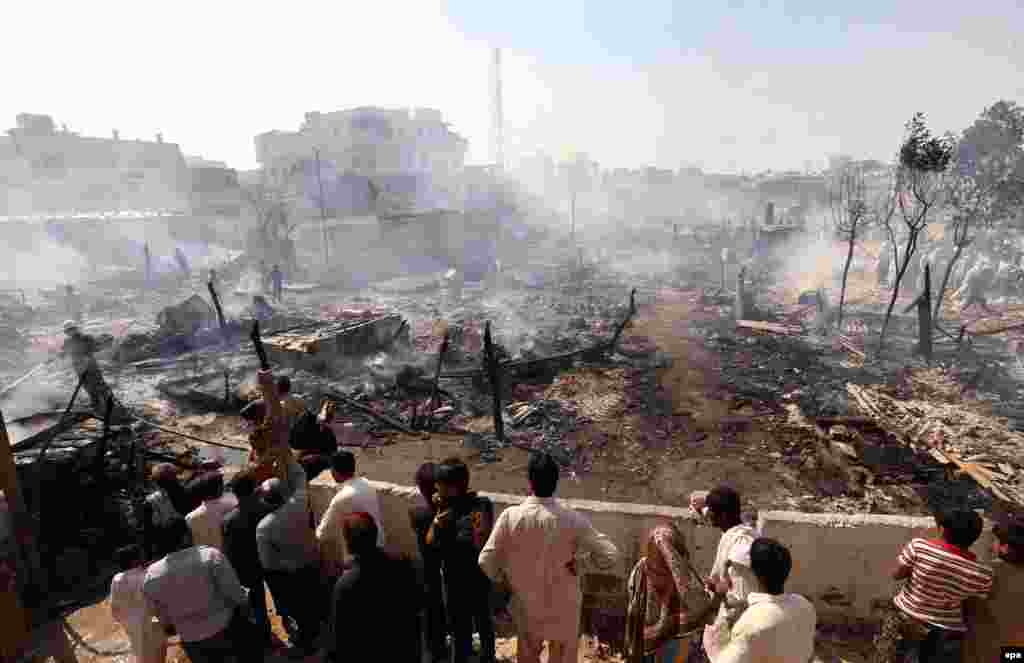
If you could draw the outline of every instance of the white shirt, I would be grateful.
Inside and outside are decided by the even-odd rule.
[[[712,659],[713,663],[809,663],[814,655],[814,642],[816,627],[816,611],[810,601],[798,594],[773,595],[754,592],[748,595],[749,606],[733,627],[731,640],[718,656]]]
[[[505,509],[498,518],[490,536],[479,556],[479,566],[493,580],[507,583],[512,592],[510,608],[521,637],[527,633],[531,641],[575,642],[579,636],[579,623],[582,600],[579,581],[585,567],[580,563],[575,576],[565,567],[568,562],[577,560],[599,570],[609,570],[618,560],[618,550],[607,536],[597,531],[586,517],[562,505],[554,498],[529,497],[519,505]]]
[[[119,573],[112,580],[110,594],[110,605],[112,616],[124,629],[128,637],[136,663],[163,663],[166,653],[167,639],[160,626],[153,624],[154,613],[145,600],[141,588],[148,568],[143,566]]]
[[[342,532],[342,521],[346,515],[358,512],[366,512],[372,516],[378,528],[378,546],[384,546],[386,541],[378,494],[365,478],[354,477],[342,483],[325,511],[316,530],[316,538],[322,548],[328,551],[328,558],[336,562],[345,562],[350,560]]]
[[[193,545],[198,546],[203,545],[212,547],[223,552],[224,546],[222,528],[224,517],[232,510],[238,506],[238,501],[233,493],[226,493],[218,499],[206,501],[185,517],[192,535]]]
[[[703,639],[705,649],[710,655],[719,651],[728,642],[730,635],[729,625],[735,622],[744,607],[748,595],[759,589],[759,585],[750,567],[750,547],[758,535],[757,530],[746,524],[735,525],[724,533],[719,543],[710,577],[724,577],[727,573],[731,586],[712,625],[705,629]]]

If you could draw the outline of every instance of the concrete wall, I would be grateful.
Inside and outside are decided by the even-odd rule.
[[[854,624],[871,619],[876,605],[890,599],[895,588],[890,576],[902,546],[914,536],[935,536],[932,518],[872,515],[814,514],[779,511],[759,512],[758,523],[764,536],[775,538],[789,547],[795,563],[787,589],[807,596],[816,604],[820,622]],[[623,557],[611,575],[588,575],[584,580],[585,604],[592,611],[612,613],[625,608],[625,577],[637,557],[644,531],[666,517],[679,524],[686,537],[698,570],[706,573],[711,567],[721,532],[702,525],[685,509],[662,506],[564,499],[565,504],[585,514],[599,530],[612,537]],[[415,488],[380,482],[371,482],[379,491],[385,530],[390,544],[411,555],[417,555],[414,534],[408,521],[408,509],[419,496]],[[311,503],[319,518],[337,489],[327,474],[311,483]],[[483,492],[494,502],[496,513],[521,502],[522,496]],[[983,562],[991,558],[991,532],[987,529],[973,549]]]

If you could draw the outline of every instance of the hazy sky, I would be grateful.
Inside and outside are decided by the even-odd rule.
[[[542,149],[556,157],[585,150],[606,167],[701,165],[710,170],[797,168],[835,152],[885,159],[891,157],[905,120],[921,109],[936,130],[959,130],[999,97],[1024,101],[1024,5],[1019,0],[862,2],[709,2],[544,0],[491,1],[239,2],[224,0],[153,2],[98,0],[91,2],[7,3],[2,9],[0,124],[11,127],[18,111],[47,113],[76,132],[106,136],[116,127],[124,138],[152,137],[159,131],[186,151],[247,169],[255,166],[253,135],[268,129],[297,129],[306,110],[326,111],[361,105],[438,107],[471,143],[470,161],[483,162],[490,157],[490,47],[503,47],[507,153],[511,156]]]

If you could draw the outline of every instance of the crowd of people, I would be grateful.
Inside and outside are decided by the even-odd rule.
[[[156,489],[146,501],[147,546],[126,548],[120,556],[124,569],[111,584],[111,610],[128,634],[139,662],[164,662],[169,634],[176,633],[192,661],[258,660],[285,644],[273,635],[266,597],[268,589],[288,639],[287,656],[302,659],[320,652],[330,661],[408,661],[495,662],[495,616],[508,617],[517,631],[517,661],[538,663],[545,648],[549,663],[575,663],[578,659],[584,573],[610,571],[623,561],[614,543],[585,517],[554,498],[561,470],[550,454],[532,453],[526,469],[530,496],[496,516],[493,502],[471,489],[469,468],[458,457],[421,465],[414,478],[419,494],[406,523],[384,522],[377,490],[358,473],[353,453],[318,443],[314,454],[288,444],[297,429],[319,436],[317,426],[299,426],[310,415],[292,401],[289,386],[264,371],[259,376],[264,398],[248,411],[254,423],[252,464],[226,484],[220,472],[208,472],[182,485],[172,465],[157,465],[151,473]],[[744,521],[740,494],[722,486],[691,496],[690,507],[704,522],[722,532],[711,569],[697,569],[682,531],[672,520],[657,524],[644,536],[642,556],[628,573],[624,648],[628,663],[808,663],[814,655],[817,614],[808,598],[784,591],[794,563],[788,549]],[[1000,520],[994,529],[996,566],[981,564],[969,550],[982,533],[982,520],[974,511],[953,509],[936,515],[939,538],[910,540],[898,558],[894,579],[900,583],[875,642],[875,662],[899,661],[911,651],[923,662],[996,660],[1000,646],[1024,645],[1024,618],[1013,607],[1014,597],[1024,596],[1024,518]],[[319,520],[310,505],[308,482],[328,468],[339,488]],[[418,556],[400,555],[391,542],[404,538],[391,527],[409,527],[417,542]]]

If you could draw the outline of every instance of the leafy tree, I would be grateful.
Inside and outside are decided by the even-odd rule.
[[[897,270],[892,293],[886,312],[879,340],[879,354],[884,347],[885,336],[898,296],[902,280],[914,256],[921,232],[925,230],[930,216],[935,209],[944,190],[944,184],[949,165],[953,158],[955,142],[951,136],[935,136],[926,125],[924,114],[919,112],[905,125],[906,132],[900,147],[890,195],[886,198],[882,219],[896,253],[897,235],[894,219],[902,220],[902,230],[905,234],[903,249],[897,260]]]
[[[974,234],[981,230],[992,230],[1003,222],[1011,221],[1024,201],[1024,109],[1013,102],[999,101],[984,110],[973,124],[964,131],[957,145],[954,169],[949,178],[946,193],[946,201],[952,212],[952,229],[951,240],[954,250],[939,287],[934,309],[934,318],[938,317],[951,272],[966,247],[974,241]]]

